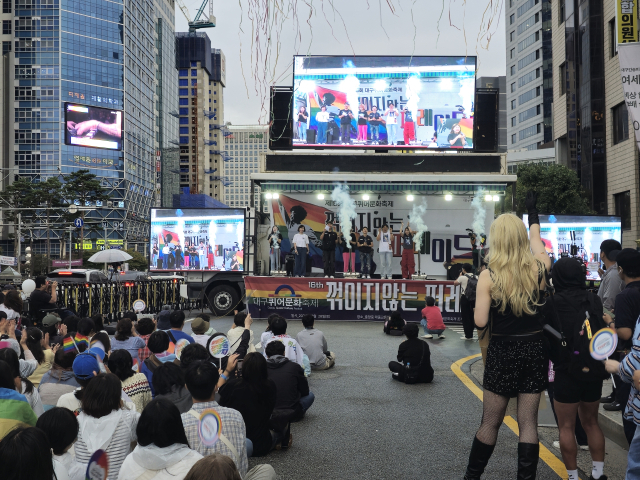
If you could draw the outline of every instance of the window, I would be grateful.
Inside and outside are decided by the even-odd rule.
[[[518,87],[520,88],[540,77],[540,68],[536,68],[536,69],[522,76],[518,79]]]
[[[512,25],[515,21],[515,14],[512,14],[510,17],[510,25]]]
[[[197,76],[197,71],[196,69],[192,69],[191,72],[191,76]]]
[[[185,76],[184,77],[188,76],[188,70],[186,69],[180,69],[179,72],[179,76],[181,77]]]
[[[515,144],[517,140],[516,139],[516,134],[512,134],[511,139],[511,143],[514,144]]]
[[[512,117],[511,120],[511,126],[514,127],[516,126],[516,117]]]
[[[628,114],[626,105],[624,102],[612,108],[613,145],[617,144],[628,139],[629,137]]]
[[[566,86],[567,82],[566,75],[566,63],[562,63],[559,67],[559,81],[560,87],[559,85],[560,94],[561,96],[565,94],[566,92]]]
[[[182,115],[188,115],[188,108],[180,108],[179,110],[179,114]]]
[[[190,64],[191,67],[197,67],[198,65],[197,66],[198,62],[196,61],[191,61]]]
[[[541,124],[536,124],[519,131],[519,140],[523,140],[530,137],[535,135],[541,132]]]
[[[519,114],[519,122],[521,123],[540,114],[541,110],[540,104],[536,106],[532,107],[524,111]]]
[[[539,12],[532,16],[527,19],[517,27],[517,34],[520,35],[530,28],[532,26],[536,24],[539,20]]]
[[[180,137],[180,143],[183,144],[188,144],[188,137]]]
[[[538,30],[530,35],[520,42],[518,44],[518,52],[521,52],[538,41],[540,38],[540,31]]]
[[[179,86],[188,86],[188,79],[179,79]]]
[[[189,98],[180,98],[179,101],[179,105],[187,105],[189,104],[188,99]]]
[[[510,71],[511,75],[515,75],[516,71],[516,69],[515,65],[510,67]]]
[[[187,127],[180,127],[180,134],[184,134],[188,135],[189,133],[189,128]]]
[[[610,57],[614,57],[618,54],[617,43],[617,36],[616,21],[615,17],[609,21],[609,36],[611,48],[610,49]]]
[[[517,13],[519,19],[524,13],[525,13],[535,6],[535,5],[539,3],[539,0],[527,0],[518,8]]]
[[[516,106],[516,101],[515,99],[511,101],[511,109],[514,110],[515,110]]]
[[[512,83],[511,84],[511,93],[515,92],[516,90],[516,83],[514,82]]]
[[[558,21],[559,25],[563,23],[565,20],[565,0],[559,0],[558,3]]]
[[[540,58],[540,49],[538,49],[524,57],[518,61],[518,70],[521,70],[527,66],[534,62]]]
[[[5,54],[12,51],[11,50],[12,42],[10,41],[3,41],[2,44],[3,50],[3,54]]]
[[[10,20],[3,20],[3,34],[11,34],[12,32],[12,21]]]
[[[518,104],[521,105],[539,96],[540,96],[540,87],[536,87],[518,96]]]
[[[181,117],[179,120],[179,124],[188,124],[188,118],[186,117]]]
[[[615,215],[621,217],[621,225],[623,230],[627,230],[631,229],[631,219],[630,196],[630,191],[626,191],[618,194],[614,194]]]
[[[179,91],[179,95],[182,96],[187,96],[188,94],[188,88],[180,88]]]
[[[3,13],[12,13],[13,9],[12,8],[12,1],[10,0],[3,0]]]
[[[510,59],[513,59],[515,55],[515,48],[512,48],[510,51]]]
[[[513,32],[510,32],[510,41],[513,42],[515,38],[515,31],[511,31]]]

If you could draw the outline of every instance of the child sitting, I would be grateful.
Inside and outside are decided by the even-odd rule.
[[[438,335],[438,339],[444,339],[445,337],[443,334],[445,327],[439,307],[435,306],[435,299],[429,295],[426,299],[426,305],[422,312],[422,319],[420,323],[423,327],[425,335],[423,335],[423,338],[429,339],[433,338],[433,335]]]

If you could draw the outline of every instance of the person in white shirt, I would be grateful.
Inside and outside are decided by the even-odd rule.
[[[205,347],[211,335],[217,332],[215,329],[210,327],[210,323],[201,317],[196,317],[192,322],[191,327],[192,331],[192,335],[191,335],[195,342]]]
[[[316,114],[316,121],[318,126],[316,143],[321,144],[326,144],[326,140],[327,128],[330,117],[330,115],[327,111],[326,105],[321,105],[321,111]]]
[[[395,106],[392,102],[389,102],[388,109],[383,113],[386,117],[386,127],[387,131],[388,145],[395,145],[396,141],[398,122],[399,113]]]
[[[206,256],[207,251],[203,241],[200,241],[199,248],[198,246],[198,251],[200,266],[200,270],[204,270],[207,266],[208,268],[207,255]]]
[[[386,223],[382,225],[382,229],[378,231],[377,239],[379,243],[379,252],[381,264],[381,279],[392,279],[392,272],[391,263],[393,254],[392,249],[393,235],[389,229],[388,225]]]
[[[57,479],[84,480],[87,467],[87,463],[81,463],[76,460],[75,455],[71,450],[77,438],[79,426],[77,418],[73,412],[65,408],[55,407],[42,414],[35,425],[46,434],[53,454],[53,461],[54,469]]]
[[[304,353],[297,340],[286,333],[287,329],[287,321],[282,317],[280,316],[274,319],[271,324],[271,330],[274,336],[265,343],[265,353],[266,351],[266,346],[273,341],[281,341],[285,346],[285,352],[284,356],[291,361],[299,364],[304,369],[303,357]]]
[[[240,312],[234,315],[234,325],[227,333],[227,338],[230,345],[229,355],[235,353],[241,342],[241,339],[245,329],[249,329],[253,321],[250,314]],[[253,331],[249,330],[250,334],[250,340],[247,354],[255,351]]]
[[[305,232],[305,228],[303,224],[298,227],[298,232],[293,239],[293,248],[296,256],[295,261],[294,276],[299,277],[304,277],[306,273],[306,265],[309,243],[309,238]]]

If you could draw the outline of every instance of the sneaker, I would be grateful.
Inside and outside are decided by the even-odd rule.
[[[329,276],[327,275],[325,275],[324,278],[329,278]]]
[[[441,339],[445,339],[445,336],[442,334],[441,333],[438,337],[439,341]]]
[[[430,334],[426,334],[421,337],[427,339],[432,339],[433,337],[434,336]]]
[[[608,404],[613,402],[615,401],[615,397],[611,394],[607,396],[604,396],[600,399],[600,403]]]
[[[589,446],[587,445],[578,445],[578,448],[583,451],[589,451]],[[601,479],[603,478],[607,479],[605,477],[601,477]]]
[[[603,408],[608,411],[620,411],[624,409],[623,405],[617,402],[611,402],[613,403],[603,405]]]
[[[554,441],[553,443],[553,447],[557,449],[560,449],[560,446],[559,441]]]
[[[474,339],[473,337],[469,338],[468,338],[465,336],[461,336],[460,338],[467,341],[473,341]]]
[[[334,278],[333,274],[332,276],[331,274],[330,278]]]

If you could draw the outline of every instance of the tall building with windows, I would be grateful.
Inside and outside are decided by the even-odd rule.
[[[224,203],[231,207],[251,207],[251,187],[250,174],[259,172],[260,153],[266,153],[268,146],[268,127],[263,125],[227,125],[227,152],[229,159],[226,163],[225,180],[228,185],[225,190]],[[256,186],[254,192],[254,207],[258,208],[260,204],[260,188]]]
[[[179,137],[174,141],[179,147],[179,184],[182,191],[187,187],[192,194],[206,194],[221,202],[224,197],[225,183],[222,179],[224,171],[224,107],[225,63],[223,51],[216,49],[212,49],[210,40],[205,33],[176,33],[176,64],[178,69],[179,123]]]
[[[506,37],[507,93],[507,132],[508,150],[535,150],[541,145],[550,141],[552,137],[552,85],[551,0],[506,0]]]
[[[591,208],[599,214],[618,215],[622,218],[623,247],[636,247],[635,240],[640,236],[639,217],[638,151],[634,138],[634,132],[623,89],[617,50],[616,0],[562,0],[554,3],[552,11],[554,69],[554,139],[558,161],[576,171],[589,197]]]
[[[3,115],[13,121],[8,127],[9,147],[3,158],[3,167],[13,174],[39,181],[84,168],[99,176],[111,199],[87,214],[84,220],[102,230],[95,237],[103,239],[103,235],[144,252],[148,233],[149,209],[154,202],[156,188],[158,140],[171,122],[158,109],[161,104],[170,104],[161,93],[176,79],[163,75],[160,91],[158,82],[157,53],[168,42],[164,34],[173,31],[174,8],[172,0],[158,0],[154,3],[102,0],[13,0],[3,0],[3,50],[8,53],[2,69],[12,88],[5,95]],[[112,149],[66,144],[68,126],[65,121],[65,102],[120,111],[123,127],[119,148]],[[166,28],[158,41],[159,17]],[[34,230],[34,237],[46,235],[43,230]],[[96,248],[95,239],[83,248]],[[63,232],[54,231],[52,237],[59,238]],[[54,244],[53,255],[57,254],[58,245]],[[36,253],[41,248],[36,240]],[[159,116],[161,125],[155,124]]]

